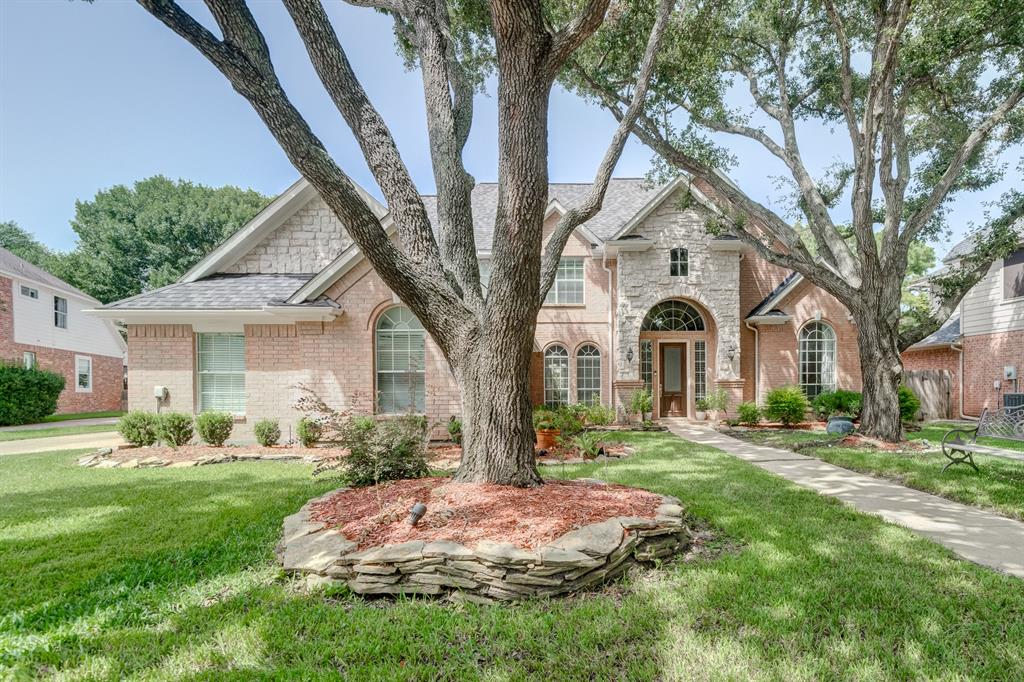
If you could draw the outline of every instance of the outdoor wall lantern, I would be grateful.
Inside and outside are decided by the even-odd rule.
[[[628,347],[626,353],[627,362],[632,362],[633,356],[633,351],[632,347]]]
[[[727,356],[730,361],[734,360],[736,350],[736,346],[734,344],[730,344],[727,349]]]
[[[407,521],[411,526],[415,526],[425,513],[427,508],[425,504],[421,503],[416,503],[410,510],[409,516]]]

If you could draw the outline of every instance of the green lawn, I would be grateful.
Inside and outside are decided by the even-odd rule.
[[[747,431],[734,431],[734,435],[762,444],[791,449],[852,470],[893,480],[907,486],[960,502],[992,510],[1009,517],[1024,520],[1024,461],[975,454],[980,473],[965,465],[956,465],[943,472],[943,468],[948,461],[941,453],[889,452],[868,448],[841,447],[831,444],[838,439],[822,432],[777,429]],[[941,424],[927,424],[920,431],[908,433],[908,438],[926,439],[937,449],[942,438],[953,425]],[[980,443],[1024,451],[1024,442],[982,438]]]
[[[81,419],[121,417],[125,412],[120,411],[98,411],[96,412],[74,413],[69,414],[51,415],[43,419],[42,422],[56,422]]]
[[[110,432],[118,430],[116,425],[108,425],[97,424],[93,425],[66,427],[59,427],[40,429],[29,429],[9,431],[0,431],[0,442],[70,435],[87,433]]]
[[[81,469],[72,464],[74,452],[0,457],[0,676],[75,679],[482,679],[486,680],[739,679],[1022,679],[1024,669],[1024,583],[958,559],[939,546],[791,484],[715,450],[683,443],[669,434],[632,434],[640,453],[625,461],[565,469],[566,475],[599,477],[679,496],[692,514],[713,524],[722,543],[735,548],[716,558],[667,564],[658,572],[642,572],[597,594],[561,601],[537,601],[511,606],[452,606],[421,600],[367,601],[342,592],[307,594],[275,568],[272,551],[279,535],[281,518],[333,484],[311,480],[306,465],[250,463],[184,469],[116,470]]]

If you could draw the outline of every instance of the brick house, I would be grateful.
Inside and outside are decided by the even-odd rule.
[[[1008,404],[1024,404],[1024,278],[1024,219],[1015,225],[1021,237],[1020,248],[1005,258],[993,263],[984,277],[964,297],[954,315],[936,332],[903,353],[905,370],[946,370],[951,378],[951,417],[978,417],[984,409],[993,409]],[[974,249],[974,237],[970,236],[952,248],[943,260],[945,268],[955,267],[959,260]]]
[[[799,383],[811,394],[833,387],[860,389],[856,339],[846,309],[829,295],[788,272],[763,261],[734,238],[709,236],[704,225],[718,210],[713,201],[683,178],[654,188],[641,179],[612,179],[601,212],[579,228],[566,246],[555,283],[538,317],[530,387],[535,404],[599,400],[620,410],[635,389],[650,386],[655,398],[655,416],[693,416],[696,399],[719,387],[727,392],[732,406],[761,397],[772,387]],[[307,385],[333,406],[368,414],[418,412],[439,423],[460,412],[460,396],[445,360],[414,317],[374,272],[339,222],[307,182],[301,179],[175,284],[93,310],[98,317],[123,320],[128,326],[129,408],[156,409],[155,386],[168,389],[160,407],[191,412],[220,408],[244,416],[235,437],[249,438],[252,422],[261,417],[280,418],[286,435],[300,415],[293,409],[298,384]],[[481,182],[472,193],[477,246],[484,280],[488,276],[498,186]],[[587,184],[551,184],[546,230],[590,188]],[[386,208],[364,193],[387,227]],[[424,197],[428,212],[435,213],[434,197]]]
[[[0,360],[57,372],[65,377],[65,387],[58,400],[58,414],[118,410],[122,407],[126,344],[112,322],[84,314],[83,309],[96,307],[99,301],[5,249],[0,248]]]

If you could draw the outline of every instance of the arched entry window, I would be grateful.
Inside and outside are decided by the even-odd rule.
[[[832,327],[825,322],[813,321],[803,327],[799,334],[799,359],[800,385],[807,396],[811,399],[826,391],[834,391],[836,386],[835,372],[836,356],[835,333]]]
[[[544,356],[544,401],[546,405],[555,407],[569,403],[569,354],[563,346],[553,345],[546,350]]]
[[[601,352],[594,344],[585,344],[578,349],[576,359],[576,370],[577,402],[585,404],[595,404],[601,401]]]
[[[421,324],[407,307],[394,307],[381,314],[376,326],[376,370],[378,411],[385,414],[414,413],[425,414],[425,331]]]
[[[670,300],[658,304],[652,307],[642,323],[641,331],[668,331],[672,332],[701,331],[705,330],[704,320],[700,313],[692,306],[682,301]]]

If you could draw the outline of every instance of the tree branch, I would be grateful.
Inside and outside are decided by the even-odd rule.
[[[548,55],[545,70],[552,80],[557,76],[568,59],[602,24],[611,0],[588,0],[581,13],[560,30],[554,34],[550,51]]]

